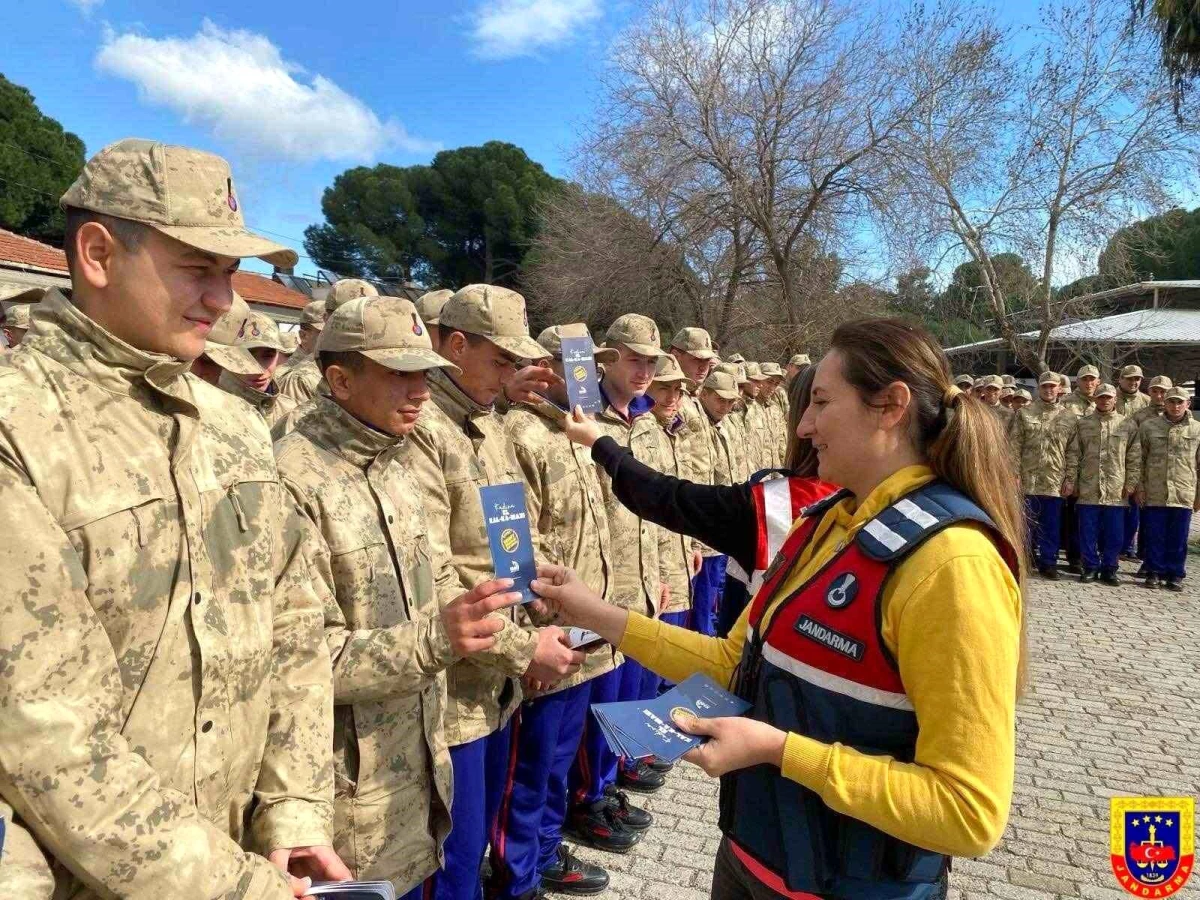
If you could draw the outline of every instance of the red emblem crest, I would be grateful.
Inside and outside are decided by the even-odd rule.
[[[422,336],[424,333],[421,323],[416,313],[415,312],[411,314],[413,324],[411,329],[416,336]]]
[[[227,203],[232,212],[238,212],[238,202],[232,188],[232,180],[227,178]]]

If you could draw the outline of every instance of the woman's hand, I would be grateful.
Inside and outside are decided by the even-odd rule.
[[[682,758],[699,766],[710,776],[719,777],[729,772],[766,763],[781,769],[787,733],[766,723],[743,717],[729,717],[705,719],[692,716],[675,716],[674,725],[687,734],[709,736],[708,742],[687,752]]]
[[[585,414],[580,407],[576,406],[566,417],[563,426],[566,436],[574,443],[590,448],[602,434],[595,421]]]
[[[563,565],[539,564],[537,577],[530,586],[542,599],[529,604],[538,615],[557,617],[567,623],[593,631],[614,647],[619,646],[624,636],[628,615],[627,611],[606,601],[579,579],[575,572]]]

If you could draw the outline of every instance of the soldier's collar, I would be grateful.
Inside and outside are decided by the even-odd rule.
[[[23,344],[49,357],[73,372],[114,393],[129,394],[135,383],[144,382],[159,392],[192,405],[191,391],[183,377],[192,363],[168,355],[140,350],[116,337],[87,316],[73,304],[65,292],[55,289],[48,292],[39,305]]]
[[[471,399],[442,369],[434,369],[426,373],[433,401],[449,418],[461,427],[465,427],[472,420],[489,416],[493,411],[493,406],[484,406]]]
[[[341,407],[332,397],[325,393],[319,393],[314,399],[315,405],[314,414],[305,415],[297,427],[308,437],[360,468],[366,468],[382,453],[401,444],[404,438],[384,433],[366,424]]]
[[[262,410],[268,409],[273,406],[278,397],[278,389],[273,381],[270,386],[271,392],[261,392],[251,387],[226,370],[222,370],[217,385],[223,390],[245,401],[257,409]]]

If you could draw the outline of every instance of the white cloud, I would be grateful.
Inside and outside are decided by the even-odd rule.
[[[572,38],[579,29],[601,16],[601,0],[490,0],[475,11],[471,37],[475,44],[474,51],[477,56],[490,59],[505,59],[530,54],[544,47],[564,42]]]
[[[368,106],[322,75],[307,76],[301,67],[284,59],[279,49],[265,36],[242,30],[225,30],[205,19],[199,32],[190,37],[156,39],[132,33],[107,33],[94,63],[100,71],[134,82],[144,101],[176,110],[188,123],[206,126],[219,138],[255,154],[304,162],[320,159],[370,161],[389,147],[412,153],[430,153],[440,148],[438,144],[410,136],[397,121],[382,121]]]
[[[104,0],[67,0],[70,4],[76,7],[86,16],[90,16],[92,12],[103,4]]]

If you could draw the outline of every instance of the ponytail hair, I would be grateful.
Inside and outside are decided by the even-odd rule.
[[[955,386],[948,360],[934,338],[925,330],[898,318],[860,320],[840,325],[832,336],[830,348],[841,356],[844,376],[868,404],[888,386],[902,381],[911,391],[910,428],[914,444],[939,479],[959,490],[986,512],[1016,558],[1018,583],[1022,598],[1020,687],[1025,683],[1025,624],[1028,619],[1028,599],[1024,587],[1028,564],[1025,520],[1018,476],[1008,448],[1008,442],[996,416],[979,400]]]

